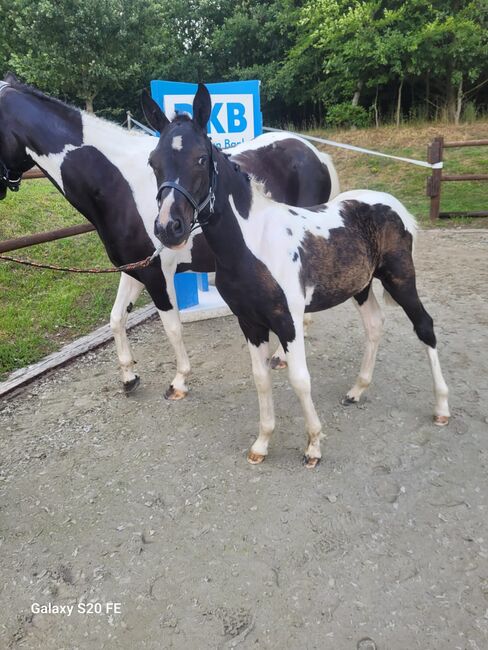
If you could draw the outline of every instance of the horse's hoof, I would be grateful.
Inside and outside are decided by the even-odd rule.
[[[133,379],[127,382],[124,382],[123,386],[126,394],[130,394],[136,390],[140,383],[140,378],[137,374]]]
[[[172,401],[177,401],[182,399],[186,397],[188,393],[187,392],[180,389],[175,389],[172,384],[164,394],[165,399]]]
[[[449,416],[438,415],[434,415],[433,418],[434,424],[440,427],[442,427],[448,425],[449,421]]]
[[[265,459],[265,455],[254,453],[256,452],[249,451],[247,457],[248,462],[251,464],[258,464],[262,463]]]
[[[272,357],[270,361],[270,365],[271,369],[275,370],[276,369],[282,369],[287,368],[287,361],[283,360],[278,357]]]
[[[359,402],[359,400],[355,398],[354,398],[347,395],[341,400],[341,404],[344,406],[349,406],[353,404],[358,404]]]
[[[320,458],[316,458],[310,457],[305,454],[303,458],[303,463],[307,469],[311,469],[315,468],[319,464],[321,459]]]

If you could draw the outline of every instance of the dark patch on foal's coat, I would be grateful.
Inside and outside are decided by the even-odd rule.
[[[328,239],[306,232],[299,250],[301,261],[300,280],[304,294],[309,287],[314,289],[311,302],[305,309],[311,312],[330,308],[357,294],[362,298],[361,292],[368,287],[373,276],[380,277],[386,256],[390,253],[398,257],[397,266],[398,277],[405,278],[414,274],[411,258],[412,238],[410,233],[406,231],[400,217],[388,206],[380,204],[372,205],[353,200],[343,202],[341,213],[345,226],[330,230]]]

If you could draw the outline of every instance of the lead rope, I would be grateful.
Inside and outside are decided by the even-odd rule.
[[[0,260],[5,261],[13,262],[24,265],[33,267],[65,272],[93,274],[106,273],[113,273],[131,271],[146,268],[151,265],[156,258],[160,253],[164,247],[161,243],[153,254],[140,261],[123,265],[116,267],[101,269],[81,269],[74,267],[63,267],[55,265],[45,264],[5,255],[0,255]]]

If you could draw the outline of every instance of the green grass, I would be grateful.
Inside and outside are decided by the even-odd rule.
[[[0,381],[10,371],[34,362],[68,342],[108,321],[119,278],[118,274],[98,275],[71,274],[32,269],[0,261]],[[397,196],[419,220],[422,225],[429,226],[429,202],[425,192],[428,170],[400,163],[329,147],[327,151],[335,161],[343,189],[367,188],[387,191]],[[0,203],[0,240],[86,222],[47,180],[24,181],[18,194],[8,193],[8,197]],[[319,135],[341,142],[345,142],[398,155],[426,160],[426,147],[435,135],[442,135],[448,140],[488,138],[488,120],[458,127],[439,125],[421,125],[337,132],[313,131]],[[84,268],[110,265],[102,244],[94,232],[18,251],[18,256],[37,261]],[[441,210],[488,210],[488,183],[464,183],[453,182],[443,184]],[[445,173],[488,173],[488,148],[446,149]],[[488,227],[488,219],[439,220],[439,228],[468,224]]]
[[[389,192],[398,197],[417,218],[422,226],[431,226],[429,218],[430,199],[426,195],[426,184],[430,171],[424,168],[399,162],[329,147],[324,148],[332,156],[338,171],[342,190],[365,188]],[[427,161],[427,145],[435,135],[443,135],[445,141],[481,139],[488,139],[488,121],[480,121],[473,124],[456,127],[448,125],[430,126],[422,125],[408,126],[397,129],[391,126],[380,128],[341,132],[314,131],[314,133],[339,142],[344,142],[399,156]],[[441,189],[441,212],[488,210],[488,182],[444,182]],[[488,146],[444,149],[444,174],[488,173]],[[488,227],[488,219],[463,218],[438,220],[437,227],[466,225]]]
[[[61,273],[24,267],[12,263],[0,262],[0,284],[1,306],[0,329],[0,379],[13,369],[35,362],[48,353],[60,348],[63,344],[89,331],[108,320],[118,283],[119,274],[101,275],[86,275]],[[9,193],[7,198],[0,203],[0,240],[85,222],[84,218],[74,210],[53,186],[46,180],[25,181],[18,194]],[[111,266],[100,240],[94,232],[14,252],[13,255],[44,262],[79,267]]]

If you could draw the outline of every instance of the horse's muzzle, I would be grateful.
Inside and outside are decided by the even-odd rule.
[[[188,230],[184,221],[181,217],[170,217],[165,227],[161,224],[158,217],[156,217],[154,229],[154,232],[157,238],[162,242],[165,247],[172,248],[178,248],[185,244],[188,238],[189,234]]]

